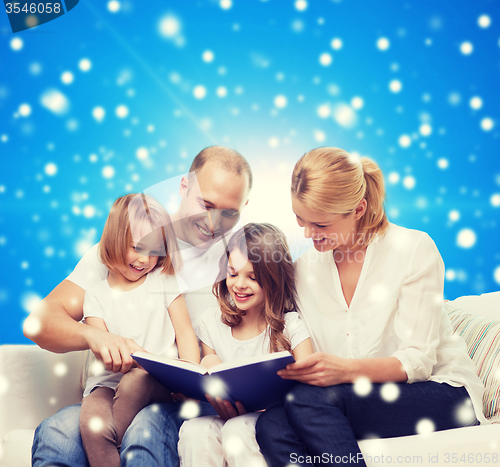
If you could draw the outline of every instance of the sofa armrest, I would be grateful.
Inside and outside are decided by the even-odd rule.
[[[57,354],[42,349],[35,345],[1,345],[0,353],[0,442],[9,431],[16,429],[35,429],[41,421],[52,415],[65,406],[81,402],[82,392],[80,384],[84,357],[84,352],[74,352],[63,354]]]

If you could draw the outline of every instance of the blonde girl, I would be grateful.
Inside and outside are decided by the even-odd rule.
[[[294,279],[294,269],[285,236],[280,230],[269,224],[248,224],[234,235],[228,243],[226,255],[220,260],[220,274],[213,290],[220,306],[208,309],[201,318],[199,336],[201,341],[203,356],[202,364],[208,368],[223,361],[228,361],[285,350],[290,351],[298,361],[311,354],[312,350],[308,332],[297,313],[296,294]],[[246,414],[245,408],[238,401],[235,407],[217,397],[208,399],[220,415],[189,420],[182,425],[180,433],[179,452],[181,466],[234,466],[265,465],[255,439],[255,424],[261,412]]]
[[[108,216],[99,245],[99,258],[109,271],[107,279],[86,290],[83,308],[86,324],[129,339],[133,348],[139,348],[158,354],[199,362],[200,357],[198,345],[181,291],[183,287],[178,284],[175,272],[180,266],[180,259],[169,215],[161,205],[151,197],[143,194],[129,194],[116,200]],[[83,444],[90,466],[103,466],[118,467],[120,463],[119,449],[124,433],[137,413],[152,402],[166,402],[171,400],[170,393],[141,368],[133,368],[124,375],[115,370],[99,372],[88,379],[81,408],[80,429]],[[103,363],[108,364],[116,359],[103,354]]]

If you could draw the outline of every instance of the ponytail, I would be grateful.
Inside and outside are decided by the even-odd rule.
[[[363,171],[365,183],[365,191],[364,198],[367,202],[367,208],[365,213],[362,218],[358,220],[358,234],[364,234],[359,236],[358,243],[361,239],[364,244],[369,244],[374,235],[383,235],[388,228],[389,224],[384,208],[385,191],[383,175],[377,164],[372,160],[366,157],[361,157],[360,161]]]

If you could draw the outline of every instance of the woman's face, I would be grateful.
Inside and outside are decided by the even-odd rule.
[[[306,238],[311,238],[315,249],[321,252],[337,249],[345,250],[344,249],[352,248],[356,243],[357,239],[357,220],[362,217],[366,209],[366,201],[363,199],[355,210],[348,215],[338,214],[329,214],[314,212],[307,208],[302,202],[292,195],[292,209],[296,216],[297,222],[299,226],[304,228],[304,234]]]

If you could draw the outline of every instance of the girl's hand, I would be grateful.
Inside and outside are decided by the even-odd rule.
[[[293,379],[308,384],[324,387],[343,383],[350,382],[349,377],[350,368],[348,359],[344,359],[336,356],[319,352],[316,352],[295,363],[288,365],[286,369],[278,371],[278,375],[285,379]]]
[[[212,405],[219,415],[222,420],[227,420],[234,417],[245,414],[247,413],[241,402],[237,401],[235,403],[236,408],[227,400],[223,400],[218,396],[214,398],[206,393],[205,396],[210,404]]]

